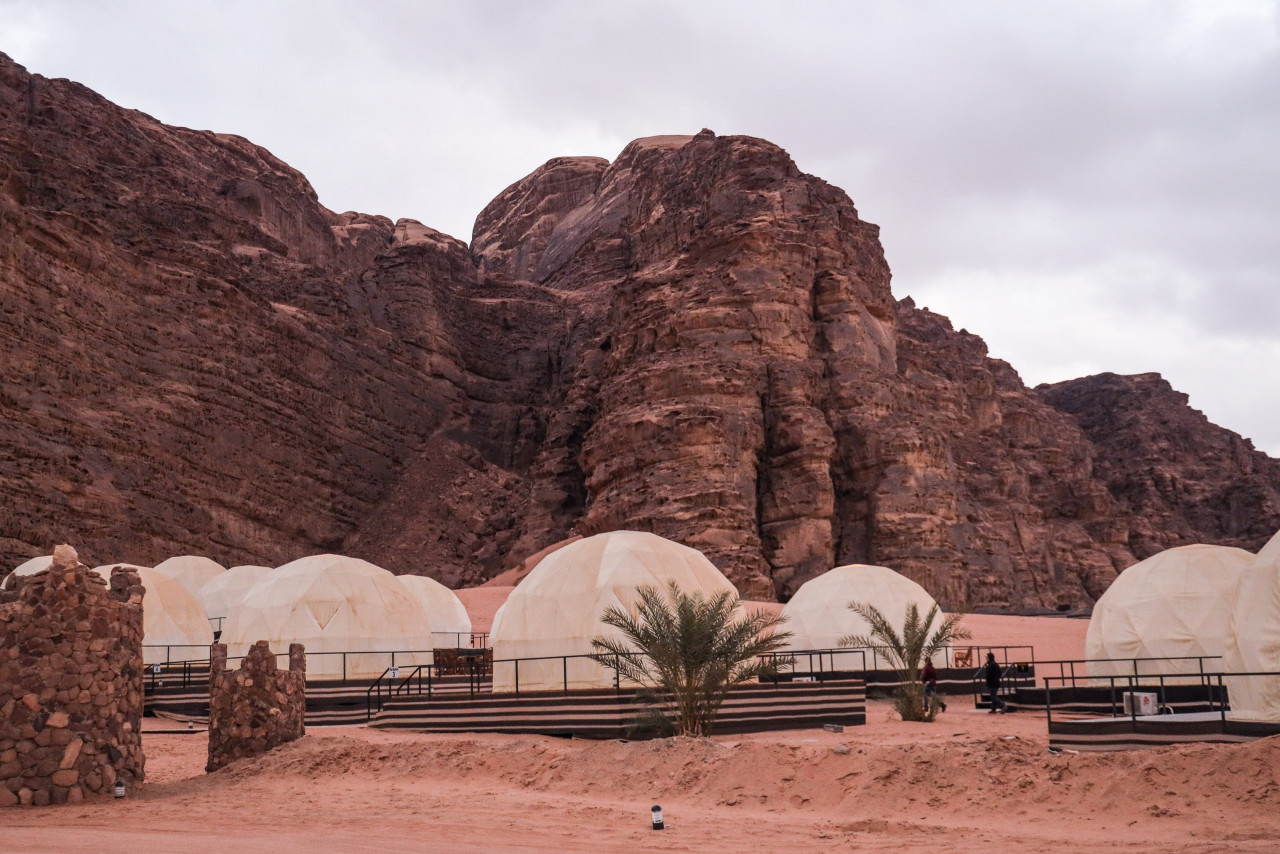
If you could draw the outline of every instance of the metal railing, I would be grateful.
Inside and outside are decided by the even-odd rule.
[[[790,675],[793,681],[809,678],[821,682],[841,673],[866,672],[867,648],[843,648],[808,650],[790,650],[763,654],[760,658],[770,663],[776,672],[775,677],[769,681],[776,681],[779,676]],[[802,664],[808,669],[800,669]]]
[[[1074,680],[1097,679],[1104,679],[1110,676],[1145,676],[1194,677],[1208,673],[1204,666],[1204,662],[1220,660],[1222,656],[1209,655],[1201,656],[1115,658],[1104,658],[1042,661],[1037,663],[1038,667],[1046,669],[1057,666],[1058,678],[1070,678]],[[1152,669],[1146,673],[1142,672],[1142,663],[1173,662],[1192,661],[1196,662],[1196,670],[1177,673]],[[1122,665],[1133,672],[1129,673],[1102,674],[1077,673],[1077,665],[1086,666],[1099,664]]]
[[[1130,702],[1128,712],[1124,711],[1123,694],[1146,693],[1157,693],[1157,714],[1171,714],[1166,690],[1171,686],[1166,680],[1177,679],[1186,680],[1189,675],[1199,677],[1193,687],[1205,688],[1205,698],[1212,712],[1216,708],[1224,721],[1230,705],[1222,677],[1266,675],[1280,675],[1261,673],[1210,673],[1202,672],[1198,674],[1175,673],[1169,674],[1140,674],[1073,676],[1044,676],[1044,688],[1046,721],[1052,723],[1052,689],[1055,682],[1064,687],[1078,687],[1078,680],[1088,680],[1091,684],[1087,687],[1104,687],[1096,684],[1103,681],[1107,682],[1111,718],[1129,716],[1135,721],[1139,716],[1136,703]],[[1176,687],[1187,687],[1187,683],[1181,680]],[[1185,660],[1192,657],[1181,657],[1169,660]],[[1117,694],[1117,683],[1120,683],[1121,691]],[[1153,661],[1162,659],[1149,658],[1144,660]],[[1202,658],[1218,658],[1217,655]]]
[[[440,632],[434,631],[431,633],[432,639],[432,646],[436,648],[461,649],[482,649],[487,648],[488,632]]]

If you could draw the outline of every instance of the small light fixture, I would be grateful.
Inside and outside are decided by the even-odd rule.
[[[651,808],[652,824],[652,830],[661,830],[665,829],[663,814],[660,805],[655,805]]]
[[[114,786],[114,797],[118,799],[120,798],[124,798],[126,793],[126,787],[124,782],[118,780]]]

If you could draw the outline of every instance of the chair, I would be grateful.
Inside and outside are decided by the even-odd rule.
[[[974,647],[966,647],[964,648],[958,648],[953,651],[953,667],[959,668],[962,667],[973,667]]]

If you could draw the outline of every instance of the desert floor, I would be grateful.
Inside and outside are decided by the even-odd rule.
[[[592,741],[497,735],[448,736],[353,728],[312,728],[300,742],[205,775],[205,735],[146,733],[147,782],[122,800],[93,799],[76,806],[0,810],[0,852],[237,852],[402,851],[409,852],[886,851],[1275,852],[1280,838],[1280,737],[1243,745],[1197,745],[1113,754],[1049,754],[1043,715],[1024,713],[995,716],[973,709],[971,698],[956,698],[933,725],[898,722],[886,700],[868,703],[868,724],[836,735],[819,730],[644,742]],[[974,616],[975,643],[1035,643],[1039,659],[1081,657],[1085,621]],[[662,805],[668,830],[649,829],[649,807]]]
[[[838,734],[810,730],[749,736],[622,743],[491,735],[451,736],[379,731],[353,727],[313,728],[305,738],[262,757],[204,775],[205,736],[146,734],[148,782],[123,800],[93,799],[77,806],[0,811],[0,850],[17,852],[408,851],[508,852],[681,851],[866,851],[1275,852],[1280,833],[1280,737],[1243,745],[1197,745],[1113,754],[1049,755],[1042,716],[1023,713],[991,717],[958,697],[933,725],[898,722],[884,700],[869,703],[867,725]],[[669,829],[649,830],[649,807],[661,803]]]

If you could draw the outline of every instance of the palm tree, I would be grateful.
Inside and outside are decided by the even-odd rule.
[[[620,678],[636,684],[658,696],[647,712],[639,715],[640,724],[657,724],[661,731],[693,736],[709,735],[725,696],[731,687],[774,673],[779,662],[762,658],[782,649],[792,633],[774,631],[786,618],[761,611],[739,616],[740,600],[729,590],[708,597],[700,592],[686,593],[671,581],[664,593],[651,586],[639,587],[636,606],[629,610],[611,606],[600,617],[605,624],[620,630],[622,637],[598,637],[592,640],[592,659],[603,665],[617,670]]]
[[[895,700],[895,706],[904,721],[932,721],[937,712],[935,707],[925,708],[920,673],[923,663],[954,642],[972,637],[970,631],[959,623],[963,614],[948,614],[935,629],[929,631],[940,613],[936,602],[922,619],[916,602],[908,605],[901,634],[876,607],[867,603],[851,602],[847,606],[870,625],[870,634],[845,636],[838,642],[840,646],[875,648],[889,660],[901,677],[902,687]]]

